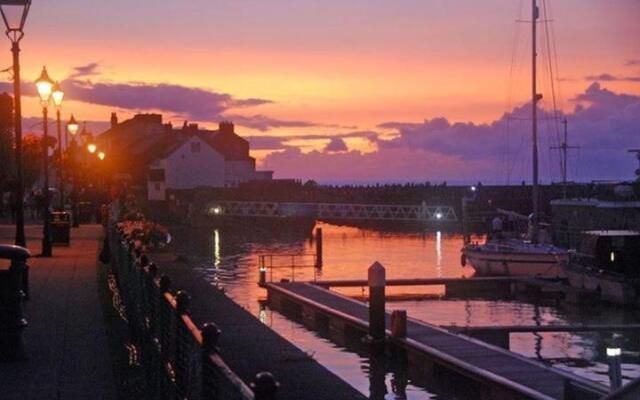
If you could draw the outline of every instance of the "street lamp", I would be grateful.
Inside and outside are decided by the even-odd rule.
[[[43,67],[42,73],[36,81],[37,90],[41,101],[43,116],[43,146],[44,168],[44,219],[43,226],[42,257],[50,257],[52,253],[49,223],[50,216],[49,213],[49,207],[50,203],[49,194],[48,159],[48,124],[47,107],[53,91],[54,83],[48,75],[46,67]]]
[[[57,126],[58,152],[58,174],[60,197],[60,209],[64,211],[64,188],[63,165],[63,151],[61,127],[61,109],[64,93],[57,81],[53,87],[51,97],[56,108]]]
[[[68,132],[75,136],[79,129],[79,126],[74,117],[72,113],[70,120],[67,124],[67,128]]]
[[[101,161],[105,159],[106,156],[104,152],[103,153],[102,151],[98,153],[98,157]]]
[[[26,242],[24,230],[24,177],[22,157],[22,128],[20,76],[19,51],[20,53],[19,43],[25,34],[23,30],[31,3],[31,0],[0,0],[0,12],[6,28],[5,32],[12,44],[14,92],[14,120],[15,142],[16,182],[15,189],[16,205],[16,225],[15,244],[21,246],[26,246]]]
[[[95,144],[91,143],[87,145],[87,149],[92,155],[97,150],[97,146]]]
[[[75,137],[80,127],[72,114],[67,126],[67,131],[73,136],[72,144],[68,148],[69,157],[73,164],[72,172],[73,176],[73,186],[71,195],[72,211],[72,227],[79,227],[78,204],[78,186],[79,186],[77,169],[76,167],[77,145]]]

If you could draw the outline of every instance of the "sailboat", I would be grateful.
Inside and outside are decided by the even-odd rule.
[[[476,270],[476,275],[523,276],[554,278],[565,278],[565,273],[562,264],[567,258],[567,251],[547,243],[540,234],[539,225],[539,204],[538,147],[537,142],[538,130],[537,105],[543,96],[537,92],[536,76],[537,72],[537,50],[536,46],[537,24],[539,17],[539,10],[536,0],[532,0],[532,79],[531,83],[532,143],[533,178],[532,205],[533,211],[530,218],[530,230],[528,239],[516,238],[504,238],[500,235],[494,235],[483,244],[466,244],[462,250],[462,259]]]

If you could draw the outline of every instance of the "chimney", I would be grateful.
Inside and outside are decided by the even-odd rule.
[[[232,122],[228,121],[223,121],[219,123],[219,130],[221,134],[234,134],[234,125]]]
[[[118,124],[118,118],[116,113],[114,112],[112,112],[111,115],[111,128],[115,128]]]

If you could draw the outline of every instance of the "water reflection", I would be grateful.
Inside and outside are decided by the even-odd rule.
[[[402,388],[402,374],[397,376],[386,369],[384,390],[377,377],[375,382],[370,381],[368,371],[361,368],[370,362],[365,355],[348,355],[351,349],[338,347],[317,333],[311,333],[299,324],[285,319],[259,303],[267,296],[258,286],[258,256],[262,254],[284,254],[301,256],[316,251],[308,233],[291,235],[283,231],[246,230],[236,231],[222,229],[176,232],[175,238],[179,251],[189,256],[193,268],[214,284],[219,283],[234,300],[303,350],[314,353],[318,361],[365,393],[377,394],[387,390],[387,395],[402,398],[393,388]],[[324,267],[317,271],[318,279],[365,279],[368,265],[379,260],[386,268],[388,278],[439,277],[469,277],[474,271],[459,264],[462,239],[461,235],[443,232],[419,233],[390,233],[324,224],[318,224],[323,229]],[[439,325],[475,326],[572,324],[582,323],[603,324],[637,323],[640,319],[637,311],[603,307],[574,307],[543,299],[537,304],[519,301],[473,299],[461,300],[442,299],[443,289],[439,287],[416,287],[412,288],[388,288],[391,296],[405,295],[406,300],[389,302],[387,307],[407,310],[409,316]],[[604,341],[610,335],[605,333],[558,333],[525,333],[511,334],[510,341],[511,350],[604,383],[608,383]],[[640,376],[640,340],[638,335],[626,334],[623,349],[623,374],[626,380]],[[409,379],[407,398],[433,398],[434,390]],[[314,276],[314,269],[295,270],[295,280],[311,280]],[[353,296],[366,296],[365,288],[340,289],[340,291]],[[291,270],[274,272],[274,280],[290,278]],[[431,295],[437,299],[413,300],[412,294]]]

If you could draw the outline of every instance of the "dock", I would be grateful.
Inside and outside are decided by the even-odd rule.
[[[411,363],[432,372],[443,371],[464,377],[479,385],[484,395],[478,397],[487,398],[565,400],[577,399],[584,400],[599,399],[608,393],[607,388],[601,385],[567,372],[553,368],[501,348],[464,335],[453,333],[432,324],[409,318],[407,322],[407,338],[391,337],[390,313],[386,312],[386,332],[390,343],[405,350]],[[368,305],[321,287],[317,284],[297,282],[266,282],[261,285],[267,290],[270,305],[276,309],[297,314],[304,319],[305,323],[334,330],[355,330],[365,334],[368,329]],[[395,280],[388,280],[387,284],[392,285]]]
[[[573,303],[591,302],[596,299],[596,293],[585,289],[574,288],[560,281],[548,279],[529,277],[494,276],[461,278],[424,278],[386,279],[386,286],[444,286],[444,297],[466,298],[470,297],[483,296],[497,297],[514,296],[518,294],[538,295],[543,294],[548,298],[559,298]],[[356,279],[347,280],[318,280],[310,283],[326,289],[333,288],[367,287],[368,280]]]

